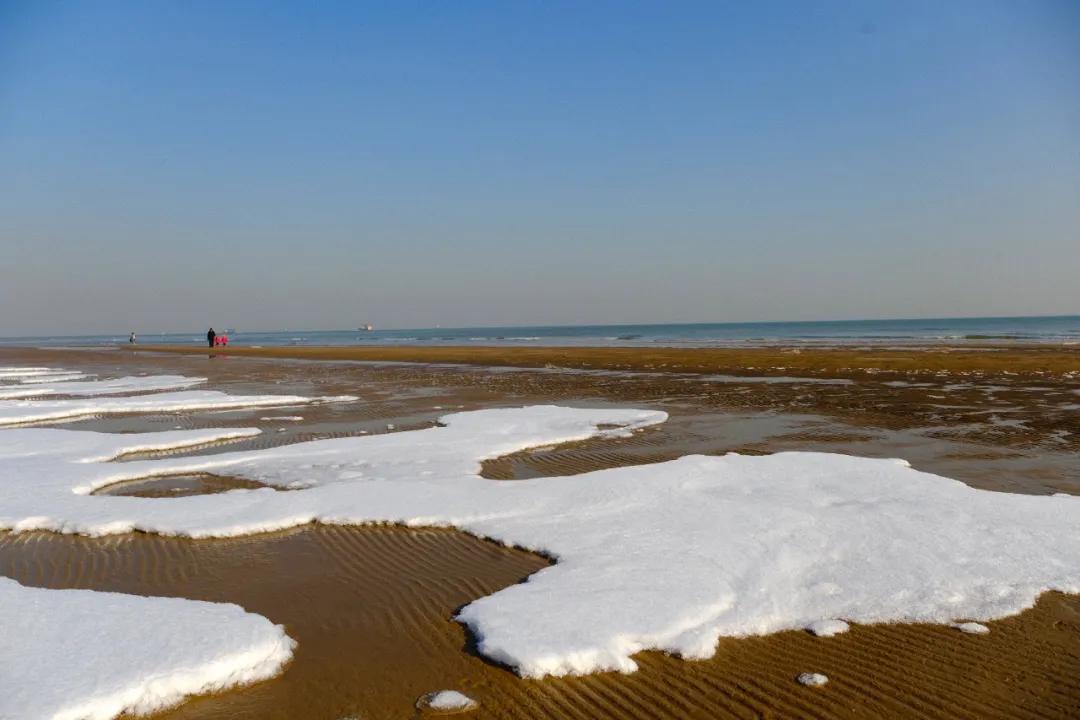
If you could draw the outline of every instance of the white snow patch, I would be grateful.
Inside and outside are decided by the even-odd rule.
[[[1080,593],[1080,503],[1077,498],[1023,495],[978,490],[953,480],[914,470],[906,462],[797,451],[764,456],[687,456],[671,462],[598,471],[575,476],[500,482],[479,477],[481,461],[538,446],[602,436],[659,423],[667,414],[657,411],[534,406],[444,415],[441,427],[361,437],[327,439],[260,450],[115,463],[101,462],[135,445],[191,444],[242,431],[208,430],[122,435],[53,429],[13,429],[0,432],[0,528],[103,535],[134,530],[195,537],[229,537],[318,522],[334,524],[397,523],[413,526],[452,526],[484,538],[548,554],[557,564],[462,609],[457,617],[474,632],[481,653],[530,677],[636,669],[632,655],[651,648],[690,658],[710,657],[720,636],[737,637],[810,627],[827,617],[861,623],[987,620],[1024,611],[1045,590]],[[198,471],[223,472],[273,487],[165,499],[91,495],[91,491],[117,481]]]
[[[0,369],[0,379],[7,380],[20,380],[24,378],[50,376],[71,374],[73,371],[58,368],[36,367],[5,367]]]
[[[354,402],[360,399],[358,396],[348,395],[341,395],[339,396],[322,396],[314,398],[310,401],[314,404],[322,404],[337,403]]]
[[[0,578],[0,704],[0,717],[30,720],[108,720],[126,712],[144,714],[174,705],[187,696],[255,682],[276,675],[290,658],[295,644],[282,627],[235,605],[170,598],[147,597],[81,590],[56,590],[25,587],[12,580]]]
[[[141,392],[154,392],[183,389],[206,382],[206,378],[165,375],[161,376],[139,377],[132,376],[101,380],[68,381],[32,384],[27,386],[10,386],[0,387],[0,399],[10,399],[52,395],[94,396]]]
[[[807,384],[830,385],[854,385],[854,381],[850,379],[824,378],[815,378],[780,376],[742,376],[718,374],[709,375],[691,376],[692,378],[710,382],[731,383],[778,384]]]
[[[812,687],[819,687],[825,685],[829,680],[826,675],[818,673],[802,673],[797,677],[797,681],[801,684]]]
[[[18,378],[18,382],[22,384],[30,384],[51,383],[65,381],[70,381],[86,379],[95,376],[81,372],[72,372],[65,374],[57,374],[38,376],[24,377]]]
[[[421,708],[428,708],[439,711],[465,711],[477,708],[478,704],[475,700],[460,692],[453,690],[442,690],[422,697],[417,706]]]
[[[977,634],[981,635],[990,633],[990,628],[983,624],[974,622],[964,622],[952,625],[954,628],[968,634]]]
[[[315,399],[300,396],[278,395],[261,395],[239,396],[217,391],[201,390],[117,398],[58,400],[0,400],[0,426],[54,421],[97,414],[109,414],[234,409],[250,407],[295,405],[328,401],[324,398]]]
[[[303,416],[291,415],[293,416],[286,416],[264,416],[259,419],[262,421],[271,421],[294,422],[298,422],[304,420]]]
[[[821,620],[810,624],[806,629],[817,637],[829,637],[848,632],[850,628],[849,624],[841,620]]]

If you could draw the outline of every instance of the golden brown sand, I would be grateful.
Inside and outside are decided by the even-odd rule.
[[[529,682],[476,656],[463,629],[451,619],[457,607],[544,568],[548,560],[445,530],[309,526],[291,531],[230,540],[198,541],[133,534],[96,540],[46,534],[0,535],[0,573],[37,586],[93,588],[234,602],[285,625],[300,647],[283,676],[256,686],[192,700],[162,718],[288,718],[298,720],[414,717],[417,697],[442,688],[460,689],[483,704],[471,717],[514,718],[1042,718],[1080,717],[1080,597],[1049,594],[1031,611],[992,624],[989,636],[968,636],[950,628],[906,625],[853,628],[849,634],[826,639],[795,631],[762,638],[724,639],[709,661],[686,661],[656,653],[641,653],[639,673]],[[1076,413],[1058,407],[1077,401],[1073,379],[995,377],[990,392],[955,378],[913,373],[863,376],[853,385],[737,384],[670,377],[491,372],[481,368],[375,367],[345,363],[119,352],[0,351],[0,364],[55,364],[113,375],[144,371],[207,375],[211,388],[239,392],[287,392],[361,395],[361,403],[245,413],[97,417],[68,426],[114,432],[252,424],[266,431],[257,439],[181,452],[214,452],[338,436],[428,426],[445,411],[538,402],[630,404],[662,408],[673,414],[669,423],[626,439],[593,441],[525,452],[485,463],[484,474],[495,482],[664,460],[684,454],[812,449],[909,458],[918,466],[988,488],[1025,492],[1080,491],[1076,453]],[[111,490],[153,496],[229,489],[234,479],[199,475]],[[825,688],[804,688],[793,677],[804,671],[823,672],[832,680]],[[930,385],[891,387],[883,383],[903,378]],[[298,424],[259,418],[303,414]],[[765,374],[796,374],[788,367]],[[798,375],[821,376],[810,367]]]
[[[753,374],[750,369],[779,368],[812,372],[822,376],[843,376],[865,369],[904,372],[970,371],[990,374],[1046,372],[1056,374],[1080,371],[1080,349],[1069,346],[1023,346],[1016,345],[954,348],[918,347],[909,349],[805,348],[738,348],[537,347],[463,346],[284,347],[280,346],[258,348],[235,346],[213,350],[218,355],[325,360],[346,360],[468,364],[492,366],[541,367],[548,365],[571,368],[677,372],[697,372]],[[148,345],[137,349],[177,353],[197,352],[192,346]]]
[[[700,407],[822,414],[862,428],[910,429],[935,427],[940,437],[974,441],[998,447],[1022,447],[1080,451],[1080,416],[1075,407],[1080,400],[1080,348],[1012,346],[986,350],[926,348],[900,350],[812,349],[795,353],[782,348],[722,349],[369,347],[322,347],[229,348],[230,355],[215,354],[213,360],[237,360],[241,357],[335,360],[344,362],[306,362],[307,367],[347,368],[349,360],[369,362],[457,363],[459,367],[401,366],[369,367],[369,374],[399,381],[466,386],[495,394],[494,401],[527,396],[534,403],[594,398],[639,403],[685,399]],[[762,379],[809,378],[819,384],[730,382],[732,376]],[[170,347],[167,351],[192,360],[209,357],[188,347]],[[587,371],[584,376],[559,369]],[[134,355],[145,357],[145,347]]]
[[[930,626],[854,627],[849,634],[825,640],[797,631],[761,638],[723,639],[713,660],[684,661],[657,653],[639,654],[640,672],[631,675],[603,674],[577,679],[526,681],[475,656],[464,630],[450,619],[459,606],[522,579],[547,564],[543,559],[449,531],[377,527],[345,528],[318,526],[236,540],[199,541],[132,535],[96,540],[46,534],[0,535],[0,573],[40,587],[74,587],[233,602],[283,624],[299,644],[295,660],[279,678],[247,688],[192,700],[161,718],[211,720],[238,719],[324,720],[413,717],[416,698],[438,689],[457,688],[483,704],[476,717],[509,718],[928,718],[1070,718],[1080,710],[1080,604],[1075,597],[1048,594],[1033,611],[992,624],[989,636],[969,636],[949,628]],[[804,688],[793,679],[803,671],[823,672],[831,679],[826,689]]]

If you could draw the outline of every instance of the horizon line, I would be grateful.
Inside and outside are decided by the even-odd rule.
[[[847,319],[788,320],[726,321],[632,322],[537,324],[509,325],[502,324],[488,325],[462,325],[398,327],[377,328],[372,332],[389,331],[460,330],[529,329],[577,328],[588,327],[633,327],[666,326],[686,327],[708,325],[728,326],[751,325],[783,325],[806,324],[888,322],[984,320],[1019,320],[1080,318],[1080,314],[1066,314],[1029,315],[945,316],[861,318]],[[292,332],[369,332],[358,328],[315,329],[311,328],[280,328],[275,329],[237,330],[237,334],[266,334]],[[97,337],[115,334],[124,335],[134,331],[126,330],[122,331],[84,334],[0,335],[0,339],[71,338]],[[146,334],[177,335],[201,333],[201,330],[135,331],[137,336],[141,331]]]

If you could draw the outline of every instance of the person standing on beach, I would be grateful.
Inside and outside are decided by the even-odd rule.
[[[216,334],[212,326],[207,333],[208,347],[213,348],[214,346]]]
[[[136,340],[135,339],[135,333],[131,331],[129,338],[129,344],[134,344]]]

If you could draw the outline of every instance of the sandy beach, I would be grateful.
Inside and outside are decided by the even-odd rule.
[[[464,604],[525,579],[551,560],[443,528],[310,526],[231,539],[194,540],[135,533],[93,538],[38,532],[0,534],[0,573],[32,586],[107,590],[234,603],[284,625],[299,647],[284,675],[247,687],[192,699],[159,718],[283,718],[328,720],[430,716],[416,707],[417,698],[445,687],[460,690],[481,703],[471,717],[514,718],[990,718],[1071,718],[1080,714],[1080,597],[1048,592],[1031,611],[988,623],[990,635],[968,635],[938,624],[854,625],[850,633],[826,639],[795,630],[760,637],[722,638],[711,660],[686,660],[653,651],[638,654],[634,674],[601,673],[575,678],[523,679],[477,653],[472,637],[452,617]],[[358,403],[228,411],[95,415],[58,423],[56,427],[114,433],[243,426],[263,429],[260,436],[193,448],[124,457],[122,461],[277,447],[310,440],[432,428],[446,412],[548,403],[579,407],[628,407],[664,410],[670,420],[627,437],[594,439],[518,452],[484,462],[483,476],[497,483],[661,462],[687,455],[763,455],[785,450],[809,450],[908,460],[915,468],[962,480],[973,487],[1031,495],[1080,494],[1080,351],[1060,348],[741,350],[638,350],[626,348],[230,348],[212,354],[192,347],[141,347],[97,350],[0,350],[0,366],[58,366],[104,376],[205,375],[209,389],[248,394],[357,395]],[[107,492],[154,497],[227,491],[249,482],[222,475],[160,479]],[[821,672],[831,679],[825,688],[804,687],[794,681],[801,672]]]
[[[0,2],[0,155],[3,159],[0,357],[0,720],[487,720],[1080,720],[1080,155],[1080,0],[925,3],[502,3],[153,3]]]
[[[347,360],[383,362],[456,363],[483,366],[541,367],[552,366],[571,368],[679,372],[735,372],[746,375],[760,371],[807,370],[823,376],[842,376],[866,370],[926,374],[938,371],[1029,375],[1074,373],[1080,371],[1080,348],[1074,346],[967,343],[961,346],[933,346],[894,348],[880,346],[803,348],[796,346],[725,348],[562,347],[452,346],[421,347],[415,346],[334,346],[218,347],[213,352],[222,355],[321,360]],[[137,350],[188,354],[198,350],[190,345],[140,345]]]

